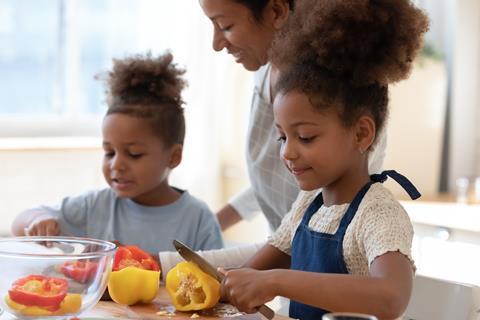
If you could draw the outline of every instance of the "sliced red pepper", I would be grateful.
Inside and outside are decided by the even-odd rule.
[[[113,271],[118,271],[129,266],[135,267],[148,270],[159,271],[160,269],[158,263],[153,259],[151,255],[136,246],[122,246],[118,248],[114,258],[113,267]]]
[[[29,275],[29,276],[16,280],[12,285],[12,287],[9,291],[10,300],[28,306],[36,306],[44,308],[50,311],[54,311],[59,308],[61,303],[67,294],[68,282],[64,279],[43,276],[41,275]]]
[[[98,263],[90,261],[76,260],[78,261],[68,261],[63,264],[60,268],[60,272],[66,276],[76,281],[81,283],[85,283],[91,280],[95,276],[98,265]]]

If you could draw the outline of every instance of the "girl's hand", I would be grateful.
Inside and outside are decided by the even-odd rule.
[[[33,220],[24,230],[25,236],[58,236],[60,233],[60,229],[57,220],[50,216],[39,216]]]
[[[276,295],[274,282],[275,271],[271,270],[261,271],[248,268],[243,268],[224,271],[226,270],[220,270],[225,276],[221,286],[221,295],[240,311],[248,313],[256,313],[258,307],[267,302],[272,300]]]

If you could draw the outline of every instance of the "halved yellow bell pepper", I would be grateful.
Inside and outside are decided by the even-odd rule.
[[[112,271],[109,277],[108,286],[109,294],[113,301],[123,305],[132,305],[138,303],[149,303],[156,297],[159,287],[160,271],[148,270],[130,266],[129,266],[117,271]]]
[[[54,311],[51,311],[41,307],[37,306],[29,306],[18,303],[10,299],[9,295],[5,295],[5,301],[8,306],[13,310],[23,315],[28,316],[57,316],[69,314],[75,314],[79,312],[82,304],[82,299],[80,294],[67,294],[61,303],[58,309]]]
[[[220,295],[220,284],[217,280],[201,270],[195,262],[181,262],[168,272],[166,279],[166,288],[176,309],[180,311],[184,311],[201,310],[213,307],[219,301]]]

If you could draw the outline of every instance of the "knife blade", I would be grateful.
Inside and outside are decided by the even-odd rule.
[[[173,240],[173,244],[178,253],[187,261],[192,261],[198,265],[200,269],[214,278],[218,281],[222,283],[223,275],[207,261],[187,246],[181,242],[177,240]]]
[[[187,261],[191,261],[197,264],[200,268],[203,271],[219,281],[222,282],[224,276],[214,267],[206,260],[190,248],[181,242],[177,240],[173,240],[173,244],[178,253]],[[272,309],[265,305],[261,305],[258,310],[263,316],[270,320],[274,317],[275,313]]]

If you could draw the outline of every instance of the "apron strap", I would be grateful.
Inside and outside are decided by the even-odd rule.
[[[372,181],[370,181],[365,185],[363,186],[361,190],[357,193],[355,197],[352,201],[348,207],[346,212],[342,218],[340,222],[339,226],[335,234],[336,235],[338,235],[343,239],[345,233],[351,221],[354,217],[361,202],[372,184]]]
[[[386,181],[389,176],[396,181],[408,194],[412,200],[418,199],[421,195],[417,189],[406,177],[399,173],[394,170],[386,170],[379,174],[375,174],[371,175],[371,180],[374,182],[378,182],[382,183]]]
[[[310,204],[306,210],[302,219],[301,224],[302,225],[308,226],[309,221],[313,214],[317,212],[323,205],[324,201],[323,200],[322,192],[320,192]]]

